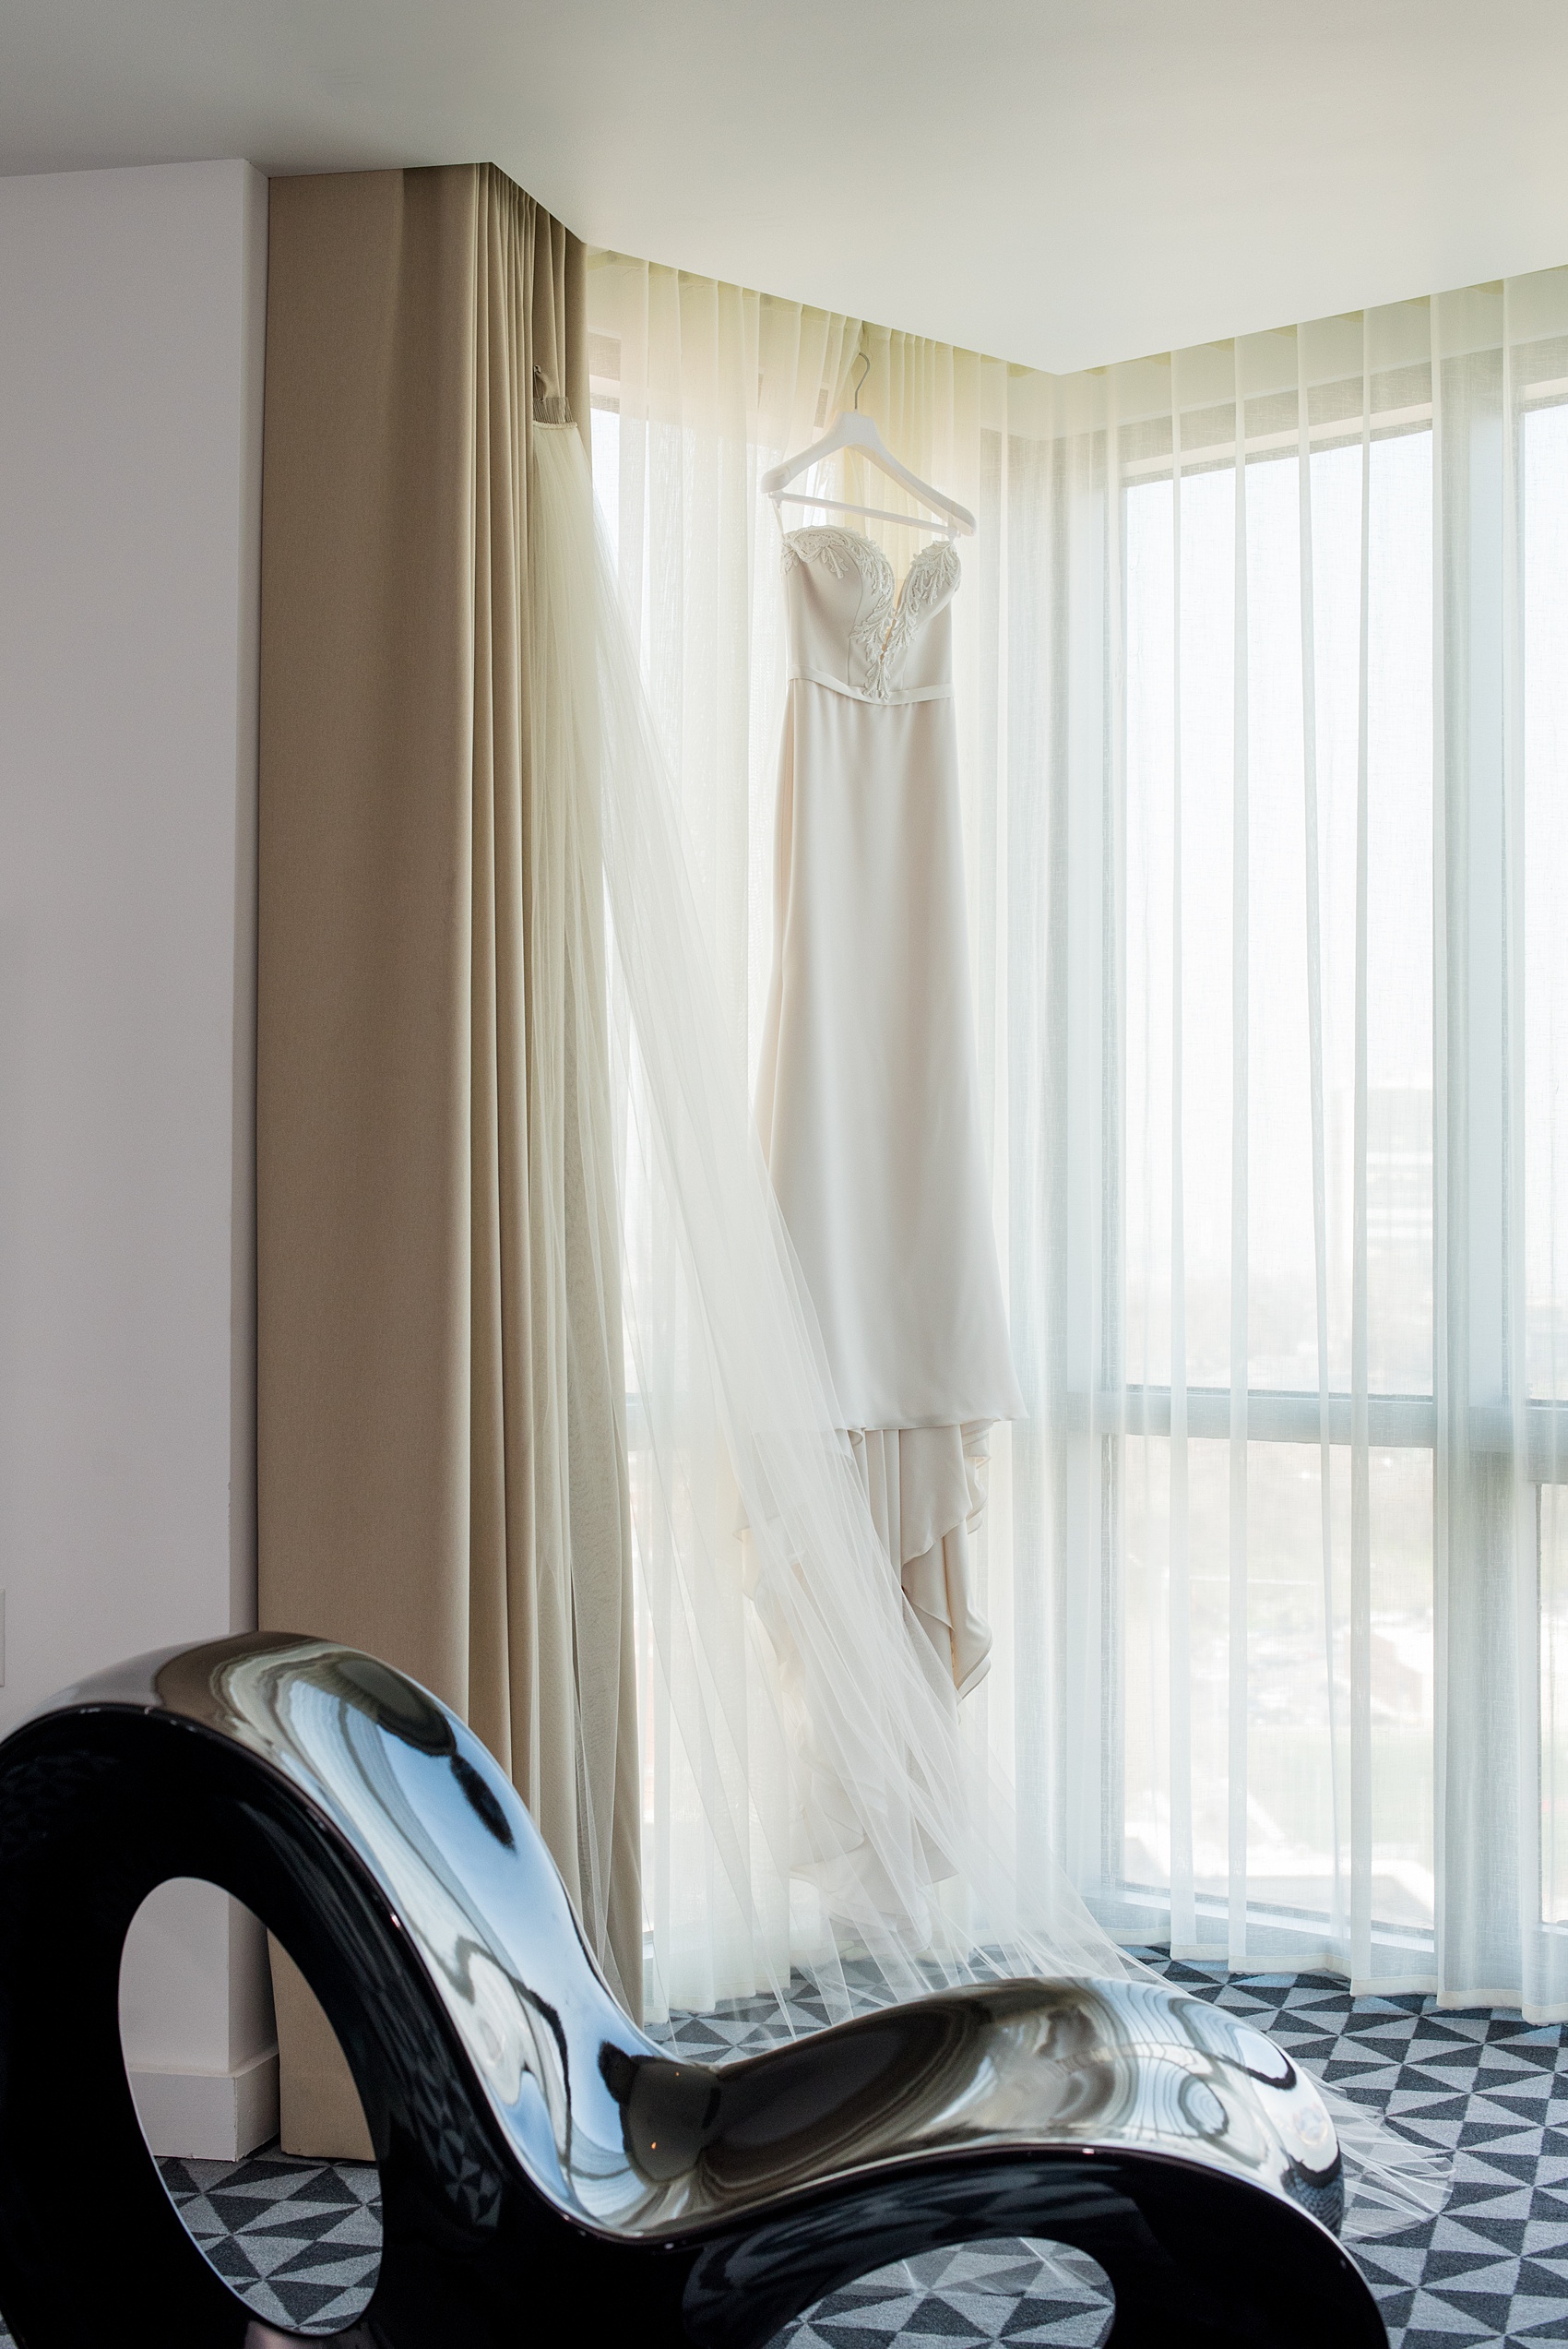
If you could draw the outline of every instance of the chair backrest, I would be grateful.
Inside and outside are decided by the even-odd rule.
[[[200,2315],[193,2339],[220,2341],[232,2300],[212,2301],[141,2140],[118,2040],[118,1968],[126,1929],[147,1892],[172,1876],[205,1877],[246,1903],[286,1945],[324,2006],[353,2071],[381,2168],[389,2255],[404,2201],[445,2200],[461,2224],[495,2223],[508,2198],[532,2200],[531,2225],[588,2210],[609,2225],[648,2191],[630,2166],[605,2065],[659,2059],[619,2008],[586,1949],[559,1876],[525,1806],[477,1739],[425,1690],[370,1658],[326,1642],[260,1634],[134,1661],[65,1692],[0,1746],[0,2305],[24,2338],[30,2270],[42,2258],[48,2302],[58,2300],[57,2180],[90,2144],[95,2164],[125,2171],[125,2194],[104,2198],[131,2266],[135,2241],[160,2238]],[[113,2336],[85,2273],[83,2338]]]

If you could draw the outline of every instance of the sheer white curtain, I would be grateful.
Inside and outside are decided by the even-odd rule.
[[[837,410],[862,344],[873,362],[862,400],[896,450],[980,515],[955,614],[971,950],[997,1226],[1028,1420],[1000,1436],[976,1570],[998,1637],[992,1675],[964,1712],[1017,1783],[1019,1837],[1051,1845],[1113,1931],[1240,1963],[1338,1967],[1357,1981],[1568,2013],[1568,1141],[1559,1055],[1568,1044],[1568,271],[1059,379],[612,256],[589,272],[597,471],[659,723],[675,768],[737,1062],[751,1067],[768,968],[773,782],[784,665],[777,535],[755,479]],[[706,1936],[655,1642],[644,1636],[647,1881],[657,1931]]]
[[[696,715],[682,751],[687,805],[678,807],[612,570],[595,557],[587,470],[579,517],[566,459],[576,435],[537,436],[541,660],[535,705],[551,716],[552,805],[584,805],[580,841],[597,821],[602,855],[579,860],[610,912],[609,1044],[622,1227],[633,1514],[636,1532],[649,1818],[647,1891],[652,1931],[648,2011],[765,1991],[785,1997],[792,1968],[809,1973],[818,2017],[990,1973],[1121,1973],[1125,1961],[1048,1855],[1020,1878],[1010,1791],[980,1743],[962,1736],[952,1680],[888,1568],[834,1393],[816,1321],[774,1200],[748,1103],[742,995],[715,985],[731,905],[713,879],[700,788],[712,711],[686,679],[665,706],[671,730]],[[649,595],[652,611],[705,609],[721,631],[731,623],[723,597],[702,598],[703,547],[675,534],[686,581]],[[730,465],[700,471],[723,491]],[[697,674],[724,683],[722,660]]]

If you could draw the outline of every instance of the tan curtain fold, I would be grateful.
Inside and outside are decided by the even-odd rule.
[[[492,166],[274,180],[271,192],[263,528],[258,1127],[260,1620],[349,1640],[410,1672],[466,1716],[513,1776],[546,1836],[605,1971],[634,2012],[641,2006],[641,1923],[630,1543],[614,1222],[601,1186],[609,1151],[607,1068],[583,1068],[552,817],[530,792],[529,453],[534,420],[586,414],[581,246]],[[300,2152],[364,2151],[350,2084],[300,1982],[278,1968],[287,2145]]]

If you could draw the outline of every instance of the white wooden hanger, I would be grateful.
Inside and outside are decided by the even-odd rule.
[[[943,532],[949,537],[974,535],[976,519],[967,508],[913,474],[888,451],[873,420],[858,411],[859,396],[871,365],[867,353],[857,354],[865,370],[855,386],[855,408],[841,412],[830,431],[819,440],[764,475],[761,487],[778,508],[785,502],[813,506],[913,528]],[[817,463],[846,448],[858,450],[910,494],[936,510],[936,519],[887,510],[792,489],[789,485]]]

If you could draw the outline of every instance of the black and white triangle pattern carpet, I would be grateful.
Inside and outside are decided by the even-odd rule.
[[[1318,1975],[1237,1974],[1159,1960],[1169,1978],[1259,2023],[1309,2068],[1400,2123],[1411,2136],[1453,2153],[1455,2183],[1446,2209],[1437,2221],[1352,2247],[1382,2306],[1393,2349],[1543,2349],[1568,2344],[1568,2048],[1563,2026],[1531,2028],[1509,2011],[1440,2012],[1421,1997],[1351,1999],[1340,1984]],[[353,2320],[374,2284],[380,2234],[376,2173],[371,2167],[295,2161],[270,2151],[234,2165],[172,2160],[161,2164],[168,2189],[210,2260],[266,2321],[301,2331],[336,2331]],[[1096,2346],[1109,2329],[1110,2301],[1098,2268],[1079,2254],[1045,2245],[1016,2242],[961,2248],[899,2263],[830,2296],[781,2335],[778,2349],[944,2349],[957,2343]],[[677,2017],[665,2036],[691,2057],[712,2060],[770,2045],[781,2028],[772,2003]],[[824,2015],[802,1985],[796,2027],[819,2025]]]

